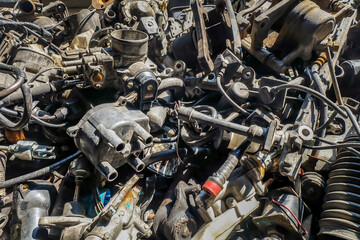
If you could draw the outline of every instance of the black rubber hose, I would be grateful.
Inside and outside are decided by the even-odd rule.
[[[81,33],[82,30],[86,24],[93,16],[96,12],[97,10],[95,9],[93,10],[83,19],[79,25],[79,27],[77,28],[74,36],[76,36],[80,33]]]
[[[351,122],[353,127],[359,138],[360,138],[360,127],[356,119],[356,118],[349,108],[346,106],[340,106],[340,108],[344,110],[349,118]],[[326,122],[316,130],[319,131],[323,129],[327,129],[325,128],[336,118],[337,112],[334,111],[334,112]]]
[[[348,115],[337,106],[337,105],[324,95],[310,88],[304,86],[292,84],[286,84],[278,86],[272,88],[272,90],[276,92],[286,89],[291,89],[305,92],[323,101],[328,104],[331,108],[340,114],[341,116],[346,118],[347,116]]]
[[[14,66],[9,65],[1,63],[0,64],[0,70],[1,72],[12,73],[16,75],[16,80],[14,84],[13,84],[9,87],[0,91],[0,98],[3,98],[16,91],[17,90],[25,83],[26,77],[25,73],[21,69]]]
[[[316,132],[321,138],[324,138],[326,134],[326,125],[324,128],[320,128],[320,127],[324,126],[325,123],[327,123],[328,117],[327,118],[328,110],[328,106],[322,101],[318,101],[320,106],[320,115],[318,125],[319,127]],[[315,84],[317,89],[321,94],[325,96],[326,94],[322,86],[321,80],[318,71],[319,68],[318,65],[314,65],[311,70],[310,74],[309,74],[311,79]],[[316,156],[319,155],[319,150],[315,150],[312,154]],[[315,145],[321,146],[322,143],[316,140]]]
[[[249,146],[250,146],[251,142],[246,139],[245,139],[243,143],[237,148],[231,152],[227,159],[217,172],[215,172],[210,178],[209,176],[209,180],[216,183],[221,187],[223,187],[223,186],[235,168],[238,164],[239,160],[244,154]]]
[[[45,94],[51,93],[53,91],[53,87],[51,83],[42,83],[41,85],[35,86],[30,89],[32,95],[34,99],[42,96]],[[5,106],[10,105],[16,104],[17,103],[23,99],[23,95],[21,91],[17,91],[7,96],[1,100],[2,102]]]
[[[240,106],[232,99],[231,98],[226,92],[223,87],[221,82],[226,70],[226,67],[223,67],[216,78],[216,80],[217,86],[223,96],[228,102],[230,104],[237,110],[241,113],[248,116],[249,115],[250,115],[247,111]]]
[[[338,113],[335,111],[334,110],[332,114],[327,120],[327,121],[316,129],[317,132],[323,131],[325,129],[334,121]]]
[[[198,156],[202,156],[208,154],[211,150],[207,148],[195,148],[195,147],[190,149],[182,148],[177,149],[179,150],[173,149],[171,149],[152,154],[151,156],[142,160],[144,163],[146,167],[157,162],[160,162],[175,158],[177,158],[179,153],[179,155],[182,159],[185,158],[193,157]]]
[[[29,83],[32,83],[39,77],[44,73],[48,71],[55,70],[60,70],[63,68],[61,67],[51,67],[47,68],[39,72],[35,75],[29,80]]]
[[[320,93],[325,96],[326,94],[323,88],[322,87],[321,80],[319,75],[316,67],[313,67],[311,73],[312,79],[316,85],[317,88]],[[320,113],[319,126],[321,126],[327,122],[327,118],[328,108],[326,104],[322,101],[320,101],[320,108],[321,112]],[[325,137],[326,129],[322,129],[320,132],[320,137]]]
[[[19,130],[23,128],[29,121],[31,116],[32,110],[32,97],[29,86],[25,83],[20,87],[23,97],[23,104],[24,112],[21,114],[20,119],[18,122],[14,122],[5,117],[4,115],[0,113],[0,123],[11,130]],[[6,108],[0,108],[0,109],[4,110]]]
[[[13,186],[32,179],[38,178],[49,173],[63,164],[81,155],[81,151],[77,151],[77,152],[62,160],[58,162],[44,168],[38,170],[31,173],[20,176],[0,183],[0,189],[12,187]]]
[[[176,142],[179,136],[173,136],[175,137],[161,138],[154,138],[153,141],[155,143],[167,143]]]
[[[322,150],[335,149],[341,149],[350,147],[359,148],[360,148],[360,143],[358,142],[349,142],[345,143],[337,143],[332,145],[324,146],[317,146],[303,145],[303,148],[308,149]]]
[[[36,123],[44,127],[53,128],[62,128],[67,126],[68,124],[67,122],[61,123],[55,123],[47,122],[37,116],[31,115],[31,117],[30,119],[32,120]],[[0,107],[0,113],[2,113],[8,116],[14,117],[17,118],[21,118],[22,116],[22,114],[21,113],[4,107]],[[49,120],[54,120],[52,119],[51,119]]]
[[[177,100],[183,98],[185,93],[185,84],[182,79],[174,77],[170,77],[172,78],[167,78],[162,80],[158,88],[158,95],[159,95],[164,92],[169,90],[174,91],[174,98]]]
[[[157,162],[160,162],[175,158],[177,158],[178,157],[176,149],[169,149],[171,150],[167,150],[163,151],[153,154],[149,157],[144,159],[143,161],[146,167]],[[179,155],[182,159],[188,152],[189,151],[185,148],[181,148],[177,150]]]
[[[347,115],[348,115],[351,122],[353,126],[355,131],[359,138],[360,138],[360,128],[355,116],[353,114],[350,109],[346,106],[341,106],[339,107],[346,111]]]
[[[55,123],[47,122],[33,115],[32,114],[31,118],[33,121],[40,125],[44,127],[51,128],[62,128],[68,126],[68,123],[67,122],[61,123]]]
[[[9,119],[1,113],[0,114],[0,124],[1,124],[6,128],[12,130],[20,130],[24,128],[26,124],[28,124],[29,121],[31,117],[32,111],[32,96],[30,90],[30,89],[27,84],[28,83],[26,83],[21,86],[21,90],[23,94],[23,100],[24,98],[23,104],[23,108],[24,110],[19,119],[18,122],[14,122]]]
[[[33,30],[37,32],[47,40],[50,41],[54,40],[53,39],[53,37],[51,33],[45,29],[35,24],[27,22],[16,22],[10,21],[0,20],[0,27],[8,28],[12,28],[13,29],[19,27],[27,28]]]

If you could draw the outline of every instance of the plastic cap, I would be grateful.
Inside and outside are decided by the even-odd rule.
[[[212,181],[208,180],[209,181],[206,181],[202,188],[206,192],[210,195],[214,197],[215,197],[219,194],[222,189],[222,187],[221,187],[216,183]]]

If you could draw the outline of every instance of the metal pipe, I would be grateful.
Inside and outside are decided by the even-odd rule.
[[[333,86],[336,98],[339,105],[344,105],[342,98],[341,93],[338,82],[336,76],[334,66],[331,55],[330,49],[328,46],[326,49],[326,52],[328,63],[329,68]]]
[[[236,133],[245,136],[247,136],[249,131],[249,127],[222,120],[208,116],[197,111],[192,108],[186,107],[180,107],[178,110],[178,115],[179,119],[183,120],[188,122],[194,120],[208,125],[211,126],[217,127],[223,130]]]
[[[230,20],[231,24],[234,41],[234,48],[233,50],[236,56],[240,57],[241,55],[241,45],[242,45],[240,33],[238,25],[233,8],[231,1],[232,0],[225,0],[226,6]]]

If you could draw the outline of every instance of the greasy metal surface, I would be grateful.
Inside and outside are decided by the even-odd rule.
[[[197,56],[198,61],[201,68],[203,70],[207,73],[213,71],[214,69],[214,65],[212,60],[210,57],[209,46],[208,39],[206,31],[205,21],[208,17],[207,14],[199,0],[192,0],[191,2],[191,6],[193,11],[195,24],[195,28],[197,48],[198,53]]]
[[[0,7],[0,239],[116,240],[123,239],[205,240],[210,239],[276,240],[343,239],[359,239],[360,107],[359,81],[360,63],[360,27],[358,13],[360,2],[356,0],[275,0],[100,0],[72,1],[2,0]]]

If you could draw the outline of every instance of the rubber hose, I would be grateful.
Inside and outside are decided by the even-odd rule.
[[[0,183],[0,189],[12,187],[13,186],[32,179],[38,178],[49,173],[53,170],[65,163],[81,155],[81,151],[77,151],[77,152],[62,160],[56,163],[38,170],[9,180]]]
[[[23,103],[23,107],[24,111],[20,118],[18,122],[14,122],[9,119],[6,117],[1,113],[0,114],[0,123],[5,126],[5,128],[15,131],[23,129],[28,123],[31,117],[32,111],[32,97],[29,86],[26,83],[21,86],[21,90],[23,94],[23,99],[24,99]]]
[[[220,167],[218,171],[213,174],[213,176],[211,176],[209,180],[210,180],[216,183],[221,187],[223,187],[223,186],[235,168],[238,164],[239,160],[243,155],[246,151],[249,146],[250,146],[251,142],[246,139],[239,147],[231,152],[224,164]]]
[[[196,148],[194,147],[189,150],[185,148],[181,148],[177,150],[175,149],[171,149],[152,154],[151,156],[142,160],[144,163],[146,167],[157,162],[165,161],[173,158],[177,158],[179,153],[180,158],[186,158],[205,155],[209,153],[209,149],[207,148]]]
[[[158,95],[159,95],[164,92],[170,90],[174,91],[174,98],[177,100],[183,98],[185,93],[185,84],[182,79],[174,77],[170,77],[172,78],[167,78],[162,80],[158,88]]]
[[[34,99],[42,97],[45,94],[49,93],[53,91],[52,87],[50,83],[45,83],[38,86],[35,86],[30,89],[31,91],[31,93]],[[21,91],[17,91],[5,97],[2,101],[4,105],[8,105],[12,104],[17,103],[22,100],[23,96]]]
[[[13,93],[17,90],[25,83],[26,77],[25,73],[21,69],[14,66],[9,65],[1,63],[0,64],[0,70],[1,72],[14,73],[16,76],[16,80],[14,84],[7,88],[0,91],[0,98],[2,98],[9,95],[9,94]]]
[[[37,32],[47,40],[50,41],[54,40],[53,39],[53,37],[51,33],[43,28],[35,24],[27,22],[17,22],[0,20],[0,27],[11,28],[21,27],[28,28]]]

